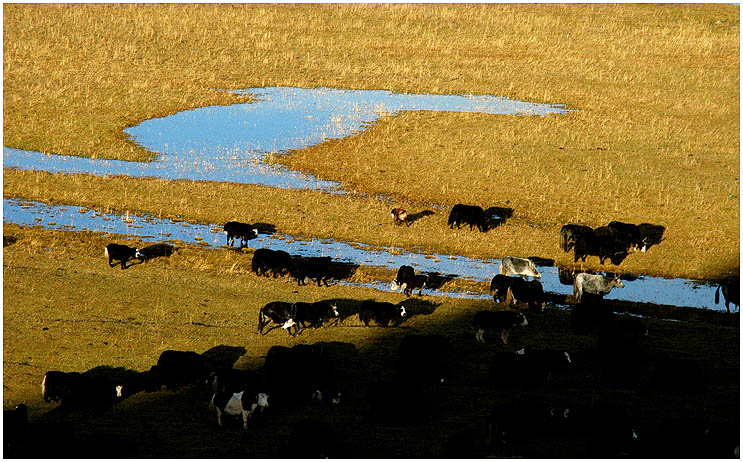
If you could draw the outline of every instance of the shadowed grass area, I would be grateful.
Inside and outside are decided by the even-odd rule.
[[[643,320],[650,330],[648,355],[651,369],[668,357],[686,358],[703,363],[711,384],[705,391],[659,390],[643,385],[649,376],[621,385],[601,384],[587,363],[577,363],[575,372],[558,376],[551,386],[514,392],[491,385],[487,374],[495,351],[513,351],[525,345],[568,350],[574,358],[586,358],[597,344],[595,336],[573,334],[569,311],[550,309],[543,313],[526,313],[530,325],[512,330],[507,346],[496,339],[497,334],[486,334],[487,344],[476,344],[470,323],[477,309],[502,309],[491,302],[424,297],[409,301],[403,295],[335,285],[325,288],[298,286],[291,280],[258,277],[248,271],[250,257],[240,252],[176,245],[175,253],[124,269],[108,267],[101,249],[107,242],[137,243],[97,234],[50,231],[6,225],[3,233],[16,239],[4,248],[4,406],[25,402],[35,431],[47,430],[57,455],[102,457],[114,448],[126,457],[276,457],[286,447],[293,423],[308,419],[329,423],[338,433],[337,455],[341,457],[435,457],[444,453],[451,435],[468,432],[467,447],[454,447],[455,454],[501,454],[485,447],[489,406],[529,397],[587,407],[594,400],[623,403],[638,421],[637,433],[654,431],[664,419],[698,417],[733,426],[737,420],[739,327],[736,314],[715,325],[696,321],[672,322],[651,318]],[[260,368],[270,346],[330,341],[343,390],[343,403],[337,410],[315,405],[273,409],[271,415],[246,433],[238,426],[219,428],[208,406],[209,392],[196,386],[177,392],[139,393],[104,411],[79,410],[66,414],[42,400],[39,385],[46,370],[87,371],[101,366],[138,372],[148,369],[165,349],[208,351],[245,350],[234,363],[236,368]],[[413,334],[443,334],[452,340],[456,359],[450,384],[422,395],[429,415],[420,425],[370,425],[366,390],[377,381],[394,378],[396,351],[404,335]],[[353,311],[366,298],[406,304],[414,315],[398,328],[363,327],[355,315],[347,317],[338,326],[306,331],[294,339],[278,329],[262,337],[256,333],[258,307],[273,300],[300,301],[335,300],[341,312]],[[519,453],[531,457],[579,456],[589,454],[590,441],[574,435],[567,441],[550,438]],[[48,454],[38,446],[30,454]]]

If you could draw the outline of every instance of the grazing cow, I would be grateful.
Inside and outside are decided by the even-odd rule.
[[[727,312],[730,313],[730,302],[740,307],[740,282],[739,277],[729,279],[718,285],[715,294],[715,304],[719,304],[719,295],[721,290],[723,295]]]
[[[586,232],[575,239],[573,247],[574,253],[574,262],[580,260],[585,261],[587,256],[591,255],[598,256],[601,264],[608,258],[614,265],[619,265],[627,255],[628,250],[627,243],[617,240],[615,231],[608,227],[598,227],[590,233]]]
[[[553,405],[531,397],[523,396],[516,401],[492,406],[488,423],[488,431],[487,444],[498,451],[499,455],[506,455],[503,451],[514,450],[522,451],[530,449],[534,441],[546,439],[574,433],[575,419],[573,410],[563,405]],[[537,455],[526,453],[525,457],[532,458]]]
[[[253,271],[258,275],[266,276],[270,270],[273,277],[283,276],[288,273],[298,280],[302,279],[295,265],[293,264],[291,255],[284,251],[261,248],[256,250],[254,253],[251,266]]]
[[[643,239],[640,229],[637,225],[633,224],[616,221],[612,221],[607,226],[613,233],[615,241],[621,244],[626,250],[639,251],[645,252],[647,250],[646,243]]]
[[[406,221],[408,216],[407,211],[401,208],[393,208],[391,212],[393,219],[394,223],[399,226],[403,224],[410,225],[410,222]]]
[[[324,256],[322,257],[311,257],[296,259],[295,267],[297,272],[297,279],[298,285],[304,285],[306,277],[307,278],[315,279],[319,288],[323,282],[326,287],[329,286],[328,281],[331,277],[330,266],[332,262],[332,257],[328,256]]]
[[[493,298],[496,303],[500,303],[506,300],[508,291],[515,280],[523,281],[518,277],[513,277],[500,274],[496,274],[493,278],[490,285],[490,292]]]
[[[425,275],[415,275],[413,267],[406,265],[402,265],[399,269],[396,278],[392,281],[391,290],[399,290],[410,297],[414,289],[419,289],[419,295],[422,295],[422,291],[428,281],[428,277]]]
[[[313,302],[315,303],[295,302],[293,308],[294,312],[294,321],[303,328],[311,327],[314,328],[319,328],[323,327],[323,322],[333,317],[338,318],[339,314],[337,310],[337,306],[324,301]]]
[[[475,315],[472,322],[475,330],[475,337],[477,342],[485,343],[483,335],[486,330],[490,330],[499,331],[503,343],[507,345],[507,339],[510,332],[511,328],[517,325],[524,326],[528,325],[526,317],[520,313],[512,311],[478,311]]]
[[[251,416],[258,410],[262,412],[264,408],[269,406],[268,401],[269,395],[264,392],[255,392],[252,388],[236,393],[222,392],[218,392],[213,395],[210,404],[210,408],[215,409],[217,416],[217,422],[219,426],[223,426],[222,419],[222,415],[225,414],[232,416],[242,416],[243,428],[248,431],[248,422]]]
[[[584,292],[603,296],[607,294],[615,287],[620,288],[625,288],[619,276],[609,277],[584,273],[580,273],[575,277],[574,288],[574,295],[578,301],[580,300]]]
[[[452,230],[455,224],[459,230],[461,224],[469,224],[471,231],[473,226],[475,226],[482,232],[487,232],[489,225],[489,217],[481,207],[461,204],[456,204],[453,207],[448,218],[448,224]]]
[[[571,366],[571,359],[569,354],[564,351],[541,349],[527,347],[515,352],[497,352],[493,358],[490,370],[491,382],[500,387],[520,387],[541,385],[552,379],[554,373],[563,372]]]
[[[655,225],[647,223],[643,223],[638,226],[642,240],[644,246],[648,249],[652,246],[660,243],[663,239],[663,235],[665,231],[665,227],[660,225]]]
[[[398,375],[402,380],[422,384],[443,384],[450,375],[450,370],[453,357],[453,348],[450,340],[440,335],[408,335],[403,338],[398,351],[397,364]]]
[[[631,317],[618,317],[602,325],[598,336],[597,347],[600,378],[602,382],[607,384],[633,386],[634,381],[644,379],[648,376],[648,329],[639,318]]]
[[[288,403],[303,403],[315,401],[327,404],[340,404],[341,393],[336,381],[334,365],[326,347],[321,344],[310,345],[300,344],[290,348],[282,346],[272,346],[267,353],[263,370],[270,390],[276,404],[281,405]]]
[[[406,311],[404,306],[400,306],[387,302],[377,302],[373,300],[366,300],[361,303],[359,314],[359,319],[367,328],[369,324],[373,319],[379,326],[387,327],[391,322],[398,326],[406,315]]]
[[[254,228],[253,225],[234,221],[229,221],[224,226],[224,232],[227,237],[227,245],[233,245],[235,236],[241,238],[241,247],[245,245],[249,240],[258,236],[258,229]]]
[[[104,254],[108,259],[109,268],[113,266],[112,262],[116,260],[120,261],[122,270],[126,268],[126,263],[131,259],[137,258],[142,263],[144,257],[137,248],[133,248],[125,245],[110,243],[105,248]]]
[[[287,302],[276,301],[270,302],[264,306],[259,310],[258,331],[262,336],[264,334],[263,329],[271,322],[277,324],[266,331],[266,333],[280,326],[282,329],[286,329],[289,334],[293,337],[298,332],[299,326],[295,320],[294,304]],[[295,329],[292,334],[292,325]]]
[[[206,363],[203,357],[199,354],[193,351],[166,350],[161,353],[158,359],[157,364],[150,369],[152,375],[151,379],[159,386],[165,385],[169,391],[178,391],[180,387],[186,385],[203,384],[208,377],[208,372]]]
[[[564,252],[568,252],[575,244],[578,240],[587,238],[586,236],[590,237],[594,230],[589,226],[573,224],[568,224],[561,227],[559,235],[560,241],[560,247]]]
[[[513,283],[509,289],[511,301],[514,303],[528,303],[529,309],[543,311],[546,305],[546,299],[541,282],[537,280],[527,281],[519,280],[519,278],[514,278]],[[508,303],[508,293],[506,299]]]
[[[537,269],[533,261],[527,258],[523,258],[508,256],[502,258],[499,273],[503,275],[510,275],[512,274],[521,276],[525,279],[527,275],[536,278],[541,278],[541,275]]]
[[[567,351],[548,349],[538,349],[527,346],[523,350],[524,356],[535,369],[537,369],[545,380],[551,380],[554,372],[562,372],[568,369],[572,366],[572,359]]]
[[[396,277],[392,282],[391,289],[393,291],[400,291],[404,290],[406,286],[406,282],[411,279],[415,276],[415,272],[413,267],[408,265],[402,265],[398,270]]]
[[[121,394],[121,388],[112,381],[97,377],[93,377],[74,372],[48,371],[44,376],[41,384],[43,397],[45,402],[59,402],[62,407],[99,407],[113,404]]]

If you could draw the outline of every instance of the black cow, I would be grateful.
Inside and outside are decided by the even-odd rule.
[[[402,265],[398,270],[397,274],[395,278],[392,282],[391,289],[393,291],[400,291],[405,289],[404,285],[407,281],[415,276],[415,272],[413,267],[408,265]]]
[[[254,228],[252,224],[243,223],[235,221],[229,221],[224,226],[224,232],[227,237],[227,245],[233,245],[235,236],[241,238],[241,247],[245,245],[249,240],[258,236],[258,229]]]
[[[336,381],[334,364],[326,347],[320,344],[311,345],[302,344],[289,348],[282,346],[272,346],[267,353],[263,370],[271,393],[278,405],[316,401],[327,404],[340,404],[341,393]]]
[[[584,225],[572,224],[566,224],[560,230],[559,237],[560,247],[564,252],[568,252],[572,248],[579,239],[584,239],[591,236],[593,232],[593,228]]]
[[[359,318],[368,328],[369,322],[373,320],[378,324],[386,328],[391,322],[397,326],[401,323],[406,314],[405,307],[396,305],[388,302],[377,302],[373,300],[366,300],[362,302],[359,313]]]
[[[719,304],[719,296],[721,290],[722,292],[727,312],[730,313],[730,302],[740,307],[740,281],[738,276],[727,280],[718,285],[715,294],[715,304]]]
[[[415,275],[414,270],[410,265],[402,265],[398,270],[397,277],[392,281],[391,290],[400,290],[405,294],[409,296],[411,295],[413,290],[419,289],[419,295],[422,295],[422,291],[428,281],[428,277],[425,275]]]
[[[587,232],[576,238],[573,245],[574,255],[574,262],[580,260],[585,261],[588,255],[598,256],[601,264],[608,259],[614,264],[617,265],[621,263],[627,255],[628,250],[626,242],[621,241],[616,239],[616,233],[610,227],[598,227],[591,233]]]
[[[437,395],[438,387],[431,389],[435,387],[411,387],[409,383],[400,381],[384,381],[369,384],[367,391],[367,399],[369,406],[369,420],[372,425],[381,424],[401,425],[410,424],[422,424],[430,421],[440,413],[442,399]]]
[[[274,278],[286,275],[287,273],[299,280],[301,277],[297,270],[296,266],[293,262],[290,254],[284,251],[261,248],[256,250],[254,253],[251,266],[253,271],[258,275],[266,276],[269,270]]]
[[[236,393],[245,390],[247,384],[262,384],[262,377],[256,371],[250,370],[241,370],[228,367],[222,367],[210,372],[209,377],[207,382],[213,393],[223,392]]]
[[[403,338],[398,351],[397,365],[398,375],[402,380],[422,384],[442,384],[449,378],[451,365],[453,358],[453,348],[450,340],[440,335],[408,335]]]
[[[528,387],[542,385],[552,379],[554,373],[565,372],[571,365],[571,359],[568,353],[563,351],[526,347],[516,352],[497,352],[494,356],[491,364],[490,373],[491,382],[499,387]]]
[[[524,315],[513,311],[478,311],[475,315],[472,322],[475,330],[475,337],[477,342],[485,343],[483,335],[486,330],[493,330],[498,331],[504,344],[507,344],[507,339],[511,329],[516,325],[526,326],[528,323]]]
[[[336,306],[324,301],[319,301],[314,303],[296,302],[293,307],[294,311],[294,321],[303,328],[311,327],[314,328],[322,328],[323,322],[333,317],[338,318],[339,314]]]
[[[75,372],[48,371],[44,376],[42,383],[42,393],[45,402],[60,402],[60,406],[69,407],[100,407],[112,404],[121,396],[121,389],[112,381],[98,377],[92,377]]]
[[[575,419],[573,410],[565,405],[548,403],[530,396],[522,396],[518,400],[493,406],[488,420],[488,431],[487,444],[501,456],[509,454],[508,450],[517,452],[511,455],[524,455],[528,458],[532,458],[536,455],[520,453],[520,451],[533,450],[534,442],[546,439],[574,433]]]
[[[208,376],[208,372],[206,363],[203,357],[199,354],[193,351],[165,350],[159,357],[156,365],[151,368],[152,379],[159,385],[165,385],[169,391],[178,391],[181,386],[199,384],[203,384],[206,380]]]
[[[280,326],[282,329],[286,329],[289,334],[293,336],[298,332],[299,326],[295,320],[294,304],[287,302],[276,301],[270,302],[264,306],[259,310],[258,331],[260,334],[264,334],[263,329],[271,322],[278,324],[269,329],[266,333]],[[292,333],[292,327],[294,327],[294,333]]]
[[[624,247],[625,250],[641,251],[646,252],[646,243],[643,238],[640,228],[635,224],[612,221],[607,226],[613,233],[615,241]]]
[[[520,277],[497,274],[491,281],[490,292],[497,303],[504,301],[509,301],[509,292],[510,294],[510,301],[517,303],[528,303],[531,309],[539,309],[543,310],[546,304],[546,299],[541,282],[534,280],[527,282]]]
[[[104,253],[108,260],[109,267],[113,266],[113,261],[116,260],[120,261],[121,267],[122,269],[126,269],[126,263],[131,259],[139,259],[140,263],[144,260],[144,256],[140,253],[139,249],[120,244],[110,243],[105,248]]]
[[[344,440],[338,436],[337,425],[314,420],[304,420],[295,423],[292,428],[292,432],[286,444],[282,445],[277,458],[284,459],[321,459],[340,458],[338,445]]]
[[[332,276],[331,274],[330,267],[332,263],[332,257],[328,256],[321,257],[310,257],[298,259],[295,259],[295,265],[297,273],[297,281],[299,285],[304,285],[306,277],[307,278],[315,279],[319,288],[323,282],[326,287],[329,286],[328,281]]]
[[[448,218],[448,224],[451,230],[455,224],[459,230],[461,224],[470,224],[470,231],[474,225],[482,232],[487,232],[489,225],[489,217],[481,207],[461,204],[456,204],[453,207]]]

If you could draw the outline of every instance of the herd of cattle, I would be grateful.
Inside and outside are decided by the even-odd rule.
[[[239,421],[247,431],[250,422],[270,417],[269,406],[288,406],[318,402],[333,405],[340,404],[341,393],[335,365],[324,344],[270,347],[263,367],[255,370],[214,367],[197,352],[165,350],[152,368],[120,382],[75,372],[47,371],[41,383],[44,402],[58,402],[65,408],[108,406],[138,393],[168,390],[175,392],[185,386],[208,388],[208,400],[220,427],[226,419]],[[631,377],[638,363],[646,362],[648,330],[640,319],[617,317],[602,305],[602,297],[614,288],[624,288],[620,278],[583,273],[574,276],[575,303],[571,312],[574,333],[598,335],[596,364],[602,364],[601,377],[606,379]],[[372,422],[411,418],[421,410],[414,406],[420,398],[420,387],[447,384],[456,361],[451,339],[441,335],[405,335],[397,349],[397,379],[370,386],[367,395]],[[575,262],[591,254],[599,257],[601,264],[607,258],[617,265],[630,251],[642,251],[659,242],[663,231],[652,225],[633,225],[614,221],[596,229],[581,225],[564,225],[559,234],[560,248],[564,251],[575,250]],[[544,432],[561,432],[574,425],[575,410],[533,403],[515,403],[494,407],[489,417],[488,444],[498,449],[513,448],[540,421]],[[570,352],[525,347],[515,352],[497,352],[490,367],[492,383],[500,388],[541,386],[575,366]],[[294,337],[305,329],[339,325],[339,306],[324,300],[312,303],[273,301],[258,309],[258,334],[265,335],[279,327]],[[535,263],[528,258],[503,257],[499,272],[491,280],[490,291],[496,303],[526,303],[531,310],[543,312],[547,301]],[[332,276],[330,257],[298,257],[283,251],[261,248],[254,251],[251,268],[256,275],[275,278],[290,275],[300,286],[309,278],[326,287]],[[631,448],[639,437],[633,422],[622,410],[593,407],[580,411],[582,430],[606,444],[606,451],[596,455],[610,457],[634,454]],[[524,312],[497,309],[477,311],[471,321],[476,343],[484,343],[487,330],[496,333],[505,346],[512,328],[528,326]],[[364,300],[357,312],[362,325],[399,326],[409,314],[401,304]],[[464,224],[484,232],[501,221],[479,207],[457,204],[451,211],[448,221],[450,228]],[[428,280],[408,265],[402,265],[390,287],[409,296],[417,289],[420,296]],[[111,267],[117,260],[124,269],[129,260],[148,258],[138,249],[113,243],[106,246],[105,254]],[[228,222],[223,228],[230,246],[238,237],[243,245],[259,233],[251,224]],[[698,370],[688,364],[671,362],[658,367],[656,383],[669,374],[699,381],[700,377],[690,377],[688,370]],[[396,207],[392,212],[395,225],[409,224],[407,211]],[[310,457],[328,456],[326,447]]]

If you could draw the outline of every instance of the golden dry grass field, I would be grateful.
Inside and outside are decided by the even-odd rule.
[[[149,160],[154,155],[129,142],[122,131],[145,120],[196,107],[249,101],[220,90],[268,86],[326,87],[418,93],[495,95],[526,101],[564,105],[574,111],[562,116],[530,117],[418,111],[384,118],[360,134],[274,157],[270,160],[339,183],[358,194],[346,197],[241,184],[68,175],[3,168],[3,196],[218,224],[231,220],[272,223],[281,233],[484,258],[537,255],[565,266],[573,259],[558,248],[558,230],[567,222],[599,226],[613,220],[666,226],[665,240],[645,254],[631,254],[620,266],[600,265],[593,256],[584,267],[671,277],[714,279],[740,274],[740,7],[736,5],[544,5],[181,5],[3,5],[3,144],[7,147],[51,153],[126,160]],[[129,457],[276,457],[297,420],[333,421],[345,442],[339,454],[354,457],[428,457],[469,455],[461,446],[446,447],[449,436],[469,432],[471,455],[593,456],[587,440],[551,440],[512,455],[482,446],[490,405],[511,401],[514,395],[491,387],[486,376],[493,354],[529,344],[588,354],[596,348],[596,337],[572,333],[569,312],[551,309],[531,316],[529,327],[514,331],[508,345],[474,343],[470,322],[476,310],[493,308],[493,302],[402,295],[340,285],[324,288],[259,277],[250,272],[250,253],[179,244],[175,255],[123,270],[107,267],[101,250],[108,241],[137,244],[123,236],[47,231],[4,224],[3,275],[3,383],[5,408],[25,401],[32,421],[56,432],[62,424],[80,446],[69,456],[100,456],[113,446]],[[219,429],[201,391],[140,393],[101,413],[80,411],[65,416],[43,401],[38,387],[45,370],[87,371],[98,366],[144,371],[168,348],[205,352],[221,345],[246,349],[234,367],[258,368],[271,345],[341,341],[340,350],[350,354],[339,363],[350,400],[340,411],[314,407],[278,411],[261,430]],[[626,403],[646,434],[658,433],[665,419],[703,418],[739,427],[739,317],[725,315],[672,322],[649,316],[649,371],[669,357],[699,361],[709,373],[708,390],[659,390],[645,383],[617,386],[596,383],[593,370],[584,364],[556,390],[537,389],[538,396],[588,406],[593,400]],[[372,429],[367,420],[366,386],[393,374],[395,351],[407,333],[438,333],[450,336],[460,357],[454,379],[428,425]],[[336,328],[309,331],[294,339],[275,331],[265,337],[256,335],[258,308],[271,300],[337,300],[351,312],[366,298],[411,304],[414,315],[399,328],[362,328],[354,315]],[[407,228],[392,225],[389,205],[378,194],[413,212],[461,203],[514,208],[509,222],[485,234],[447,228],[445,211],[421,219]],[[366,281],[373,270],[361,266],[351,280]]]

